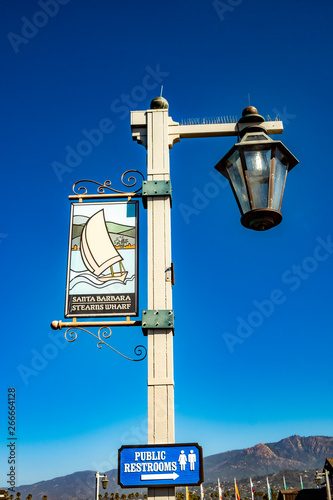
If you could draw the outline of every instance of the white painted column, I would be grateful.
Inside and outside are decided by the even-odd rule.
[[[174,402],[173,349],[173,330],[148,330],[148,444],[169,443],[175,443]],[[168,271],[171,266],[171,203],[169,195],[161,197],[150,197],[147,201],[148,233],[148,309],[172,309],[172,286]],[[147,181],[170,180],[169,152],[168,141],[168,109],[164,110],[147,110]],[[148,499],[171,500],[175,495],[175,488],[158,488],[148,487]]]
[[[167,329],[148,329],[147,333],[148,347],[148,444],[154,444],[175,443],[173,355],[173,330]],[[147,198],[148,240],[148,310],[172,310],[172,284],[169,270],[171,266],[171,201],[170,196],[152,196]],[[147,181],[170,181],[168,123],[169,125],[168,109],[152,109],[142,112],[132,112],[132,125],[133,137],[147,148]],[[174,500],[175,494],[175,487],[148,487],[148,499],[153,500]]]

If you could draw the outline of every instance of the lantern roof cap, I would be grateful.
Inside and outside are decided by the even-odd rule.
[[[272,142],[273,140],[272,138],[268,136],[264,128],[252,129],[252,127],[248,129],[247,128],[247,132],[242,136],[242,138],[240,142],[243,144],[245,142],[254,142],[258,143],[262,141],[266,143],[268,142]]]

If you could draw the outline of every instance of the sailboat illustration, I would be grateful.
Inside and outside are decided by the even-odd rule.
[[[125,269],[122,262],[123,259],[115,247],[108,232],[103,209],[91,216],[85,225],[82,232],[80,249],[82,259],[87,269],[96,276],[97,279],[103,282],[112,281],[117,281],[124,282],[128,273]],[[115,272],[113,266],[119,262],[119,271]],[[101,274],[109,268],[110,268],[110,274]]]

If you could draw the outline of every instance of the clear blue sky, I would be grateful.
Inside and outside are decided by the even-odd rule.
[[[0,414],[0,486],[5,486],[8,469],[7,426],[7,388],[17,388],[17,486],[87,469],[103,471],[116,467],[117,450],[122,444],[146,443],[146,361],[132,364],[106,348],[98,350],[94,339],[83,332],[73,344],[64,343],[62,331],[53,333],[49,322],[63,318],[70,204],[68,199],[73,183],[79,179],[110,180],[119,188],[121,174],[131,167],[145,172],[145,150],[131,138],[129,111],[149,108],[150,100],[160,93],[161,84],[174,120],[235,115],[239,117],[249,98],[263,116],[281,117],[285,127],[281,139],[301,162],[288,176],[282,210],[282,225],[261,234],[244,228],[230,188],[215,180],[213,167],[235,142],[232,138],[184,140],[171,150],[173,259],[175,264],[174,309],[177,323],[174,337],[176,441],[200,443],[205,455],[275,441],[291,435],[333,435],[333,405],[331,395],[332,331],[333,214],[331,152],[332,54],[332,3],[294,0],[227,0],[218,3],[203,0],[156,2],[65,0],[59,1],[3,0],[0,19],[1,95],[1,203],[0,248],[2,266]],[[75,165],[57,176],[54,162],[65,164],[66,154],[106,117],[115,127]],[[112,346],[129,356],[134,346],[146,342],[139,328],[113,330]],[[146,308],[146,212],[140,208],[140,309]],[[283,299],[264,316],[258,312],[277,290]],[[236,336],[241,324],[247,332],[241,343],[227,344],[226,333]],[[196,211],[189,217],[184,217],[184,204]],[[199,207],[197,195],[206,196]]]

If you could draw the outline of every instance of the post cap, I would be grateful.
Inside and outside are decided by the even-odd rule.
[[[157,97],[156,97],[151,101],[150,105],[150,109],[167,109],[169,108],[169,104],[167,100],[161,96]]]

